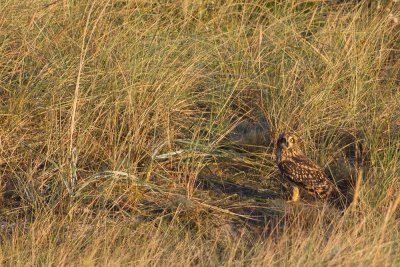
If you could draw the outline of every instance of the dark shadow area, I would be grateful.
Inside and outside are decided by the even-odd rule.
[[[272,199],[281,198],[281,195],[271,190],[266,189],[260,190],[261,189],[256,189],[243,185],[236,184],[231,182],[223,181],[222,180],[218,181],[209,177],[202,177],[197,180],[197,188],[204,190],[211,190],[217,193],[230,194],[235,194],[239,196],[249,198]]]

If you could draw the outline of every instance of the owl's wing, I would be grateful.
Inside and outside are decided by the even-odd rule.
[[[323,171],[316,165],[307,159],[307,160],[296,161],[290,160],[279,162],[278,166],[283,175],[290,181],[298,186],[303,188],[312,193],[319,195],[323,195],[332,190],[332,184],[327,177]]]

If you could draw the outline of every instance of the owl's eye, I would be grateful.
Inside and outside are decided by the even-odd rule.
[[[293,137],[289,137],[288,139],[289,143],[294,143],[294,138]]]

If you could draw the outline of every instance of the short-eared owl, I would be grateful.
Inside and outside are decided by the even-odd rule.
[[[303,154],[298,143],[300,139],[294,134],[290,132],[280,134],[277,141],[276,161],[279,169],[282,175],[293,187],[293,194],[292,201],[299,201],[299,187],[304,189],[310,194],[321,199],[325,199],[335,190],[335,186],[330,181],[321,168],[314,163]]]

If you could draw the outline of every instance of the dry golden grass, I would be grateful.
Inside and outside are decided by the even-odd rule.
[[[110,266],[131,265],[267,266],[272,265],[299,266],[400,266],[400,71],[400,5],[394,1],[284,1],[273,0],[237,1],[192,1],[180,0],[147,1],[97,0],[89,1],[1,0],[0,6],[0,261],[3,266],[62,265]],[[296,130],[303,139],[306,154],[321,165],[339,185],[343,181],[355,201],[347,208],[341,209],[307,199],[299,205],[288,204],[275,166],[273,142],[279,131]],[[237,144],[250,143],[245,151],[233,147],[227,138]],[[255,148],[251,146],[260,142],[266,146]]]

